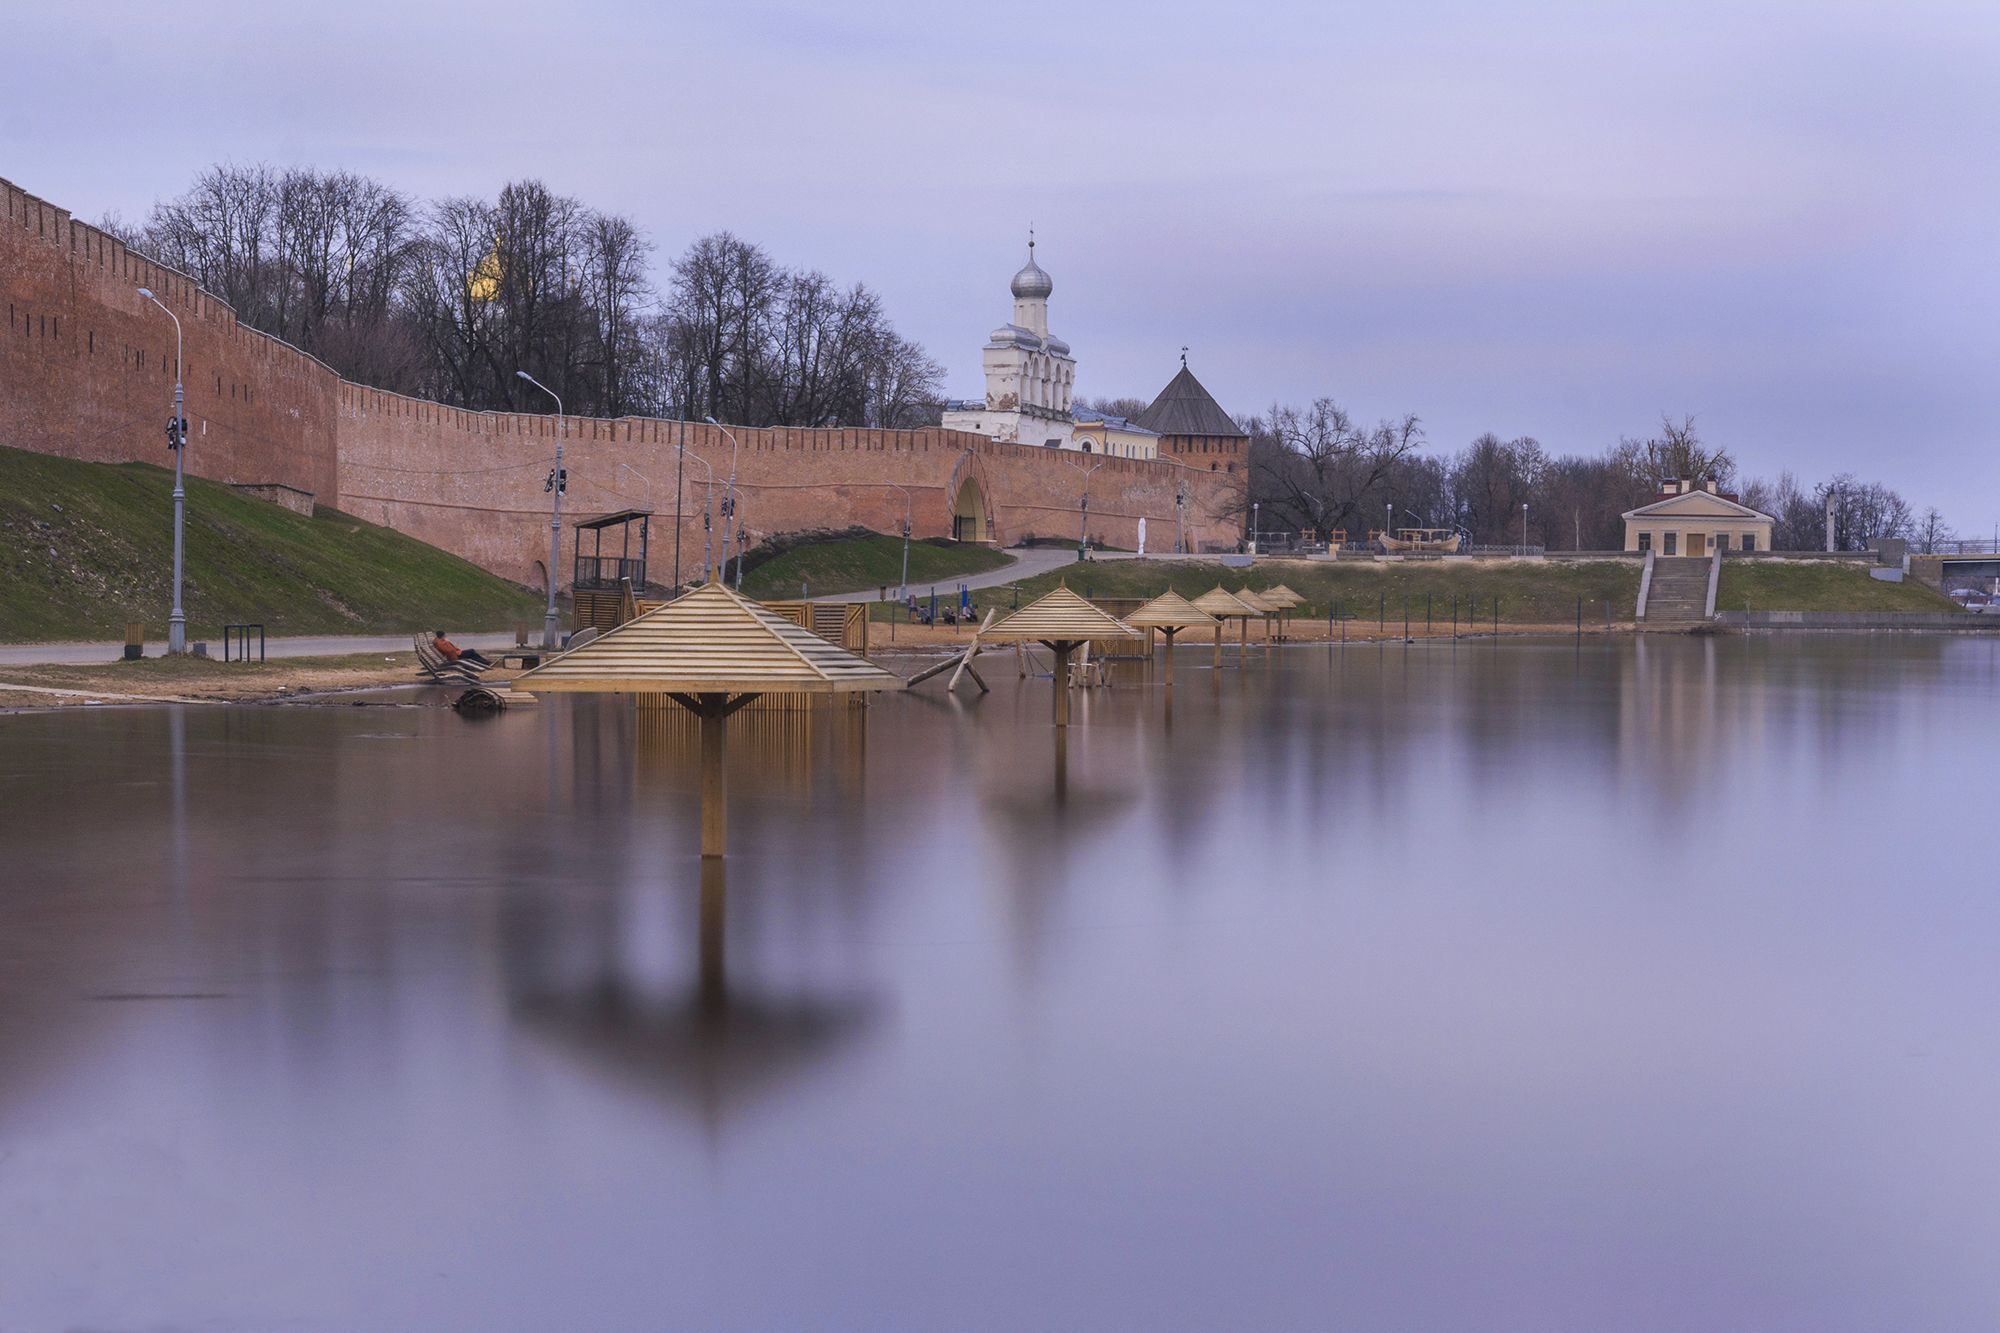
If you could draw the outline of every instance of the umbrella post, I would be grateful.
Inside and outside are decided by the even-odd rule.
[[[1214,631],[1214,668],[1219,671],[1222,664],[1222,621],[1218,618]]]
[[[1069,722],[1070,706],[1070,658],[1075,644],[1068,641],[1055,641],[1047,644],[1054,655],[1054,725],[1059,728],[1066,728]]]

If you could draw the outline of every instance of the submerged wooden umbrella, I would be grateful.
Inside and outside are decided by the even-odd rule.
[[[762,694],[826,694],[902,689],[904,680],[712,581],[518,677],[513,687],[533,693],[646,693],[667,695],[701,720],[701,853],[705,858],[725,855],[724,720]]]
[[[1255,591],[1245,588],[1231,594],[1252,610],[1261,620],[1280,609]],[[1240,637],[1243,647],[1247,649],[1247,618],[1240,625]],[[1268,651],[1270,631],[1268,621],[1264,621],[1266,627],[1264,633],[1265,643]]]
[[[1217,619],[1214,635],[1214,666],[1220,669],[1222,657],[1222,621],[1233,618],[1246,621],[1249,616],[1259,614],[1237,596],[1218,586],[1192,600],[1192,606]]]
[[[1165,683],[1170,687],[1173,682],[1173,638],[1178,631],[1185,628],[1214,627],[1219,630],[1220,621],[1172,591],[1168,592],[1142,605],[1138,610],[1123,618],[1126,624],[1141,630],[1150,628],[1159,630],[1167,640]]]
[[[1266,601],[1278,608],[1278,633],[1280,641],[1284,640],[1285,613],[1304,603],[1305,599],[1286,585],[1280,584],[1272,588],[1260,591],[1259,595]]]
[[[1014,612],[981,633],[986,642],[1040,642],[1050,649],[1055,658],[1055,687],[1054,722],[1057,727],[1067,727],[1069,711],[1069,657],[1078,646],[1092,640],[1140,640],[1143,635],[1062,585],[1038,600]]]

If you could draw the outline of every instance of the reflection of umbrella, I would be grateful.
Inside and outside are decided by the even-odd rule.
[[[703,857],[721,857],[726,849],[723,755],[725,718],[762,694],[828,694],[903,688],[902,679],[715,583],[709,583],[517,678],[514,686],[531,692],[648,693],[668,696],[701,719],[701,849]]]
[[[1140,640],[1141,634],[1081,597],[1063,585],[980,632],[986,642],[1038,641],[1048,647],[1055,656],[1055,686],[1054,725],[1067,727],[1069,711],[1069,659],[1075,648],[1091,640]]]
[[[1145,604],[1124,618],[1126,623],[1137,629],[1157,628],[1167,640],[1165,683],[1170,687],[1173,682],[1173,637],[1181,628],[1219,627],[1219,621],[1171,590]]]
[[[1261,613],[1251,607],[1238,596],[1227,591],[1218,584],[1215,588],[1193,599],[1191,605],[1216,619],[1214,643],[1214,665],[1219,669],[1221,665],[1222,639],[1222,620],[1237,618],[1247,626],[1247,617]],[[1247,627],[1242,636],[1247,641]]]
[[[661,1098],[691,1101],[711,1127],[739,1102],[778,1083],[813,1058],[858,1035],[876,1015],[877,1006],[864,995],[829,999],[730,992],[724,961],[725,886],[722,861],[702,861],[699,981],[692,994],[662,995],[629,978],[614,949],[605,950],[595,973],[570,984],[533,980],[515,993],[515,1011],[528,1028],[596,1067]],[[563,941],[559,926],[522,933],[529,945],[555,951]]]

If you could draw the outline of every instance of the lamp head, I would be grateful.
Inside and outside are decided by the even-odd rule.
[[[532,381],[532,377],[524,370],[516,370],[517,377],[527,380]]]
[[[156,299],[153,292],[150,289],[143,287],[137,289],[139,295],[149,300]]]
[[[720,423],[712,416],[705,416],[704,421],[708,424],[715,425],[719,427]]]

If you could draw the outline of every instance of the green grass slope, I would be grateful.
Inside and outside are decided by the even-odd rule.
[[[1717,590],[1717,611],[1874,612],[1959,612],[1963,609],[1935,589],[1907,578],[1901,584],[1872,579],[1862,567],[1824,562],[1791,562],[1775,560],[1725,561]]]
[[[1098,598],[1152,597],[1170,588],[1191,598],[1215,586],[1264,588],[1283,582],[1307,600],[1292,616],[1324,620],[1337,601],[1345,615],[1373,621],[1386,605],[1386,618],[1400,621],[1406,597],[1413,617],[1421,622],[1428,594],[1435,619],[1449,619],[1454,595],[1462,618],[1470,615],[1475,599],[1482,622],[1491,618],[1493,599],[1498,596],[1503,624],[1561,624],[1573,621],[1581,597],[1586,618],[1601,625],[1607,601],[1614,621],[1630,621],[1635,607],[1640,569],[1637,562],[1494,562],[1444,561],[1261,562],[1254,570],[1227,568],[1215,562],[1094,561],[1020,582],[1023,604],[1065,580],[1070,588]],[[979,597],[983,605],[1012,595],[1007,590],[990,590]]]
[[[463,631],[498,629],[542,618],[541,597],[405,535],[329,511],[309,519],[215,483],[189,478],[184,596],[190,639],[218,639],[223,622],[263,622],[271,634],[393,633],[440,625]],[[84,463],[0,447],[0,642],[119,638],[127,621],[144,622],[150,640],[163,640],[171,601],[172,474],[159,466]]]
[[[901,580],[903,545],[901,537],[872,534],[798,545],[746,571],[743,588],[746,596],[769,600],[799,597],[802,580],[808,580],[812,596],[866,591],[887,586],[893,595]],[[909,582],[913,589],[1005,566],[1012,558],[986,546],[911,541],[909,548]]]

